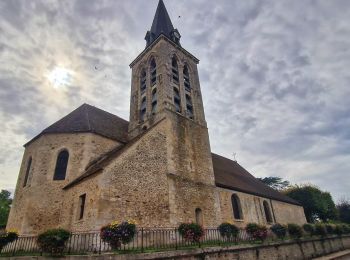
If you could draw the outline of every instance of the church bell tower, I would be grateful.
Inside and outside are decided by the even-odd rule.
[[[220,202],[218,193],[216,188],[208,132],[205,119],[197,66],[199,60],[183,48],[180,43],[180,32],[174,28],[164,4],[163,0],[159,0],[158,5],[151,28],[145,35],[146,47],[142,52],[130,65],[132,73],[129,131],[129,141],[154,127],[153,133],[158,131],[166,143],[164,152],[167,156],[166,164],[163,168],[166,172],[169,204],[167,208],[169,215],[169,222],[171,226],[175,226],[182,222],[195,221],[206,226],[216,226],[220,223],[221,217]],[[154,147],[150,144],[153,149],[160,149],[160,147]]]
[[[174,28],[164,4],[162,0],[160,0],[155,14],[151,28],[146,34],[145,38],[146,42],[146,49],[129,65],[132,69],[132,80],[130,110],[129,138],[135,137],[164,117],[164,110],[172,111],[203,126],[206,126],[198,74],[197,67],[199,60],[180,46],[180,40],[181,36],[178,30]]]

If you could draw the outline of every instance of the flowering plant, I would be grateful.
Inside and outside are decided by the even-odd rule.
[[[18,238],[18,232],[14,230],[3,230],[1,231],[0,232],[0,250],[9,243],[13,242],[14,241]]]
[[[181,223],[178,229],[178,230],[180,234],[186,241],[193,242],[199,242],[200,240],[204,235],[204,231],[203,227],[195,223]]]
[[[65,245],[69,238],[71,234],[70,232],[66,230],[61,228],[56,228],[58,229],[50,229],[38,235],[37,240],[38,245],[40,249],[44,252],[49,253],[52,255],[62,255],[65,248]]]
[[[218,226],[218,228],[220,233],[222,237],[227,238],[236,238],[238,236],[239,232],[239,228],[236,226],[228,222],[225,222]]]
[[[108,243],[113,249],[117,249],[120,248],[121,243],[126,244],[132,241],[136,233],[136,225],[134,221],[130,220],[126,221],[120,222],[114,221],[107,225],[101,228],[101,233],[100,231],[101,238],[103,241]]]
[[[282,239],[286,237],[287,233],[287,227],[284,225],[282,225],[277,223],[273,225],[270,228],[270,229],[277,237]]]
[[[247,233],[252,237],[257,240],[261,240],[262,241],[266,239],[267,237],[267,229],[265,226],[256,224],[257,223],[249,223],[248,225],[247,223],[246,229]]]

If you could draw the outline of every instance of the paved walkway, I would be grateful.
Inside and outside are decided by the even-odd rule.
[[[339,252],[335,253],[325,256],[317,258],[314,258],[314,260],[350,260],[350,250],[346,250]]]

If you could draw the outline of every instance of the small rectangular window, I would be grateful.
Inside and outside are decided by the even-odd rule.
[[[79,221],[81,218],[82,220],[84,216],[85,204],[86,198],[86,194],[84,194],[80,196],[79,199]]]

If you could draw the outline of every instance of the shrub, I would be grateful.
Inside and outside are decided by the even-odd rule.
[[[48,230],[38,235],[37,241],[39,248],[44,252],[49,253],[52,255],[62,254],[64,250],[65,246],[65,242],[69,239],[70,235],[70,232],[66,230],[59,228],[58,229],[54,229]]]
[[[335,228],[335,226],[331,224],[326,224],[325,227],[328,235],[329,234],[334,234]]]
[[[113,248],[111,249],[117,249],[120,247],[121,243],[125,244],[130,243],[133,239],[136,233],[136,226],[135,222],[131,221],[124,221],[120,223],[116,221],[113,222],[101,228],[100,235],[102,240],[107,243]]]
[[[343,230],[343,225],[337,224],[334,229],[334,233],[338,235],[338,236],[342,235],[344,231]]]
[[[325,236],[327,233],[325,225],[321,224],[315,224],[315,234],[321,236]]]
[[[218,226],[218,228],[220,233],[222,237],[227,238],[236,238],[238,236],[239,232],[239,228],[232,224],[225,222]]]
[[[277,223],[270,227],[271,231],[279,238],[284,238],[286,236],[287,230],[285,226]]]
[[[180,234],[186,241],[193,242],[199,242],[200,240],[204,235],[204,229],[199,225],[195,223],[181,223],[178,228],[178,230]]]
[[[267,229],[265,226],[256,224],[257,223],[248,223],[246,227],[246,230],[248,234],[254,238],[254,239],[263,241],[264,240],[267,238]]]
[[[350,234],[350,225],[344,224],[342,225],[343,231],[343,233],[346,234]]]
[[[310,235],[314,235],[314,225],[307,223],[303,225],[303,230]]]
[[[294,238],[298,238],[302,237],[303,233],[302,229],[299,225],[290,223],[287,227],[288,227],[288,232],[290,236]]]
[[[8,244],[14,241],[18,238],[18,233],[15,231],[10,231],[2,230],[0,233],[0,252],[4,246],[5,247]]]

